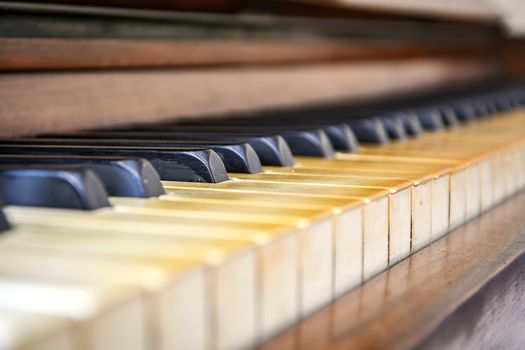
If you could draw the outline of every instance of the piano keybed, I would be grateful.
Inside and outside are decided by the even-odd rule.
[[[269,118],[253,121],[228,120],[179,125],[142,125],[120,130],[98,130],[0,142],[0,190],[6,203],[2,210],[7,219],[0,242],[0,323],[6,327],[0,334],[0,348],[61,349],[91,348],[162,349],[240,349],[254,347],[382,272],[519,192],[525,185],[525,128],[523,90],[516,88],[463,98],[461,108],[451,102],[445,108],[429,105],[425,113],[415,108],[411,118],[397,118],[397,110],[357,119],[332,113],[325,120],[305,119],[303,124],[283,126]],[[124,172],[139,174],[139,182],[117,175],[117,165]],[[145,157],[136,169],[128,170],[137,163],[115,163]],[[427,132],[414,134],[410,122]],[[361,145],[356,149],[353,131]],[[403,107],[405,117],[411,109]]]

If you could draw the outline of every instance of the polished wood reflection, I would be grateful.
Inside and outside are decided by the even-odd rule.
[[[523,325],[524,298],[520,297],[525,289],[525,274],[520,272],[525,259],[525,219],[522,214],[522,209],[525,204],[525,194],[520,194],[436,242],[368,282],[261,347],[265,350],[276,349],[402,349],[418,347],[429,348],[466,344],[487,347],[520,342],[519,330]],[[473,343],[465,340],[469,338],[477,340]],[[503,282],[495,283],[499,279]]]

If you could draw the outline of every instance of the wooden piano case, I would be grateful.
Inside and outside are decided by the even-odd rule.
[[[169,1],[142,2],[97,1],[102,7],[83,6],[86,2],[76,1],[59,4],[9,2],[0,4],[0,136],[6,137],[173,118],[199,118],[272,109],[286,109],[383,97],[440,87],[455,87],[462,84],[478,84],[523,74],[523,64],[516,53],[524,47],[520,41],[507,41],[491,12],[479,11],[433,16],[424,11],[402,16],[375,10],[339,8],[337,2],[270,2],[265,6],[256,1],[207,1],[200,7],[184,1],[176,8],[194,12],[175,12]],[[525,222],[521,213],[525,197],[520,195],[407,259],[266,344],[262,349],[368,349],[517,348],[525,341],[523,333],[525,277],[523,270],[525,259]],[[147,7],[145,3],[157,9],[139,10],[128,7]]]

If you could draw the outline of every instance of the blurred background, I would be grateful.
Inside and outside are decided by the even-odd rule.
[[[525,74],[525,2],[518,0],[227,0],[174,1],[163,0],[57,0],[28,2],[14,1],[0,2],[0,72],[5,72],[0,83],[5,110],[3,136],[40,131],[61,131],[93,126],[109,126],[126,122],[163,120],[169,118],[189,118],[334,103],[338,101],[355,101],[467,84],[477,85],[495,81],[521,79]]]

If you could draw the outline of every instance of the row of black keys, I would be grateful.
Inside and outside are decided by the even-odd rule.
[[[398,106],[383,107],[379,110],[368,109],[368,116],[363,116],[364,112],[331,110],[302,112],[297,116],[289,115],[228,119],[190,123],[143,124],[124,129],[98,130],[66,134],[42,135],[38,138],[0,140],[0,194],[6,204],[84,209],[94,209],[109,206],[107,195],[148,198],[164,194],[160,180],[210,182],[221,182],[228,179],[227,172],[256,173],[262,171],[262,165],[293,166],[293,155],[329,157],[336,151],[356,152],[360,143],[384,143],[409,137],[417,137],[424,131],[434,131],[452,127],[459,123],[487,117],[525,105],[525,88],[514,87],[446,102],[434,101],[434,105],[405,110]]]

